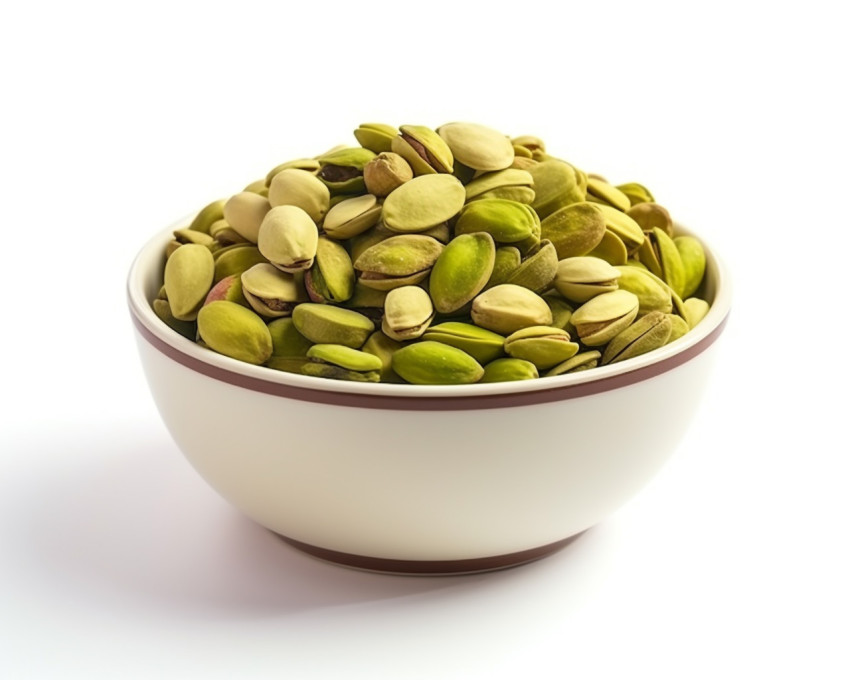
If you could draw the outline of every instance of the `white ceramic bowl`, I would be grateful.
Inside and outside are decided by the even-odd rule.
[[[706,318],[684,337],[654,352],[620,363],[570,375],[516,382],[459,386],[426,386],[352,383],[290,374],[242,363],[198,346],[169,329],[154,315],[150,303],[161,286],[164,246],[179,224],[165,230],[141,249],[129,273],[128,296],[142,363],[161,416],[186,458],[215,490],[248,516],[310,554],[351,566],[384,571],[416,573],[465,573],[517,565],[553,552],[624,504],[648,481],[675,450],[695,413],[712,369],[715,346],[730,309],[729,276],[707,244],[706,298],[713,304]]]

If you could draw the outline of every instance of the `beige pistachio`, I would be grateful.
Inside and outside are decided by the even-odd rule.
[[[353,133],[358,142],[365,148],[377,154],[390,151],[393,139],[398,135],[398,130],[394,127],[389,125],[377,123],[362,123]]]
[[[224,218],[227,222],[238,234],[252,243],[257,243],[260,226],[265,216],[272,207],[267,198],[252,192],[241,192],[228,199],[224,206],[223,211]]]
[[[313,342],[321,344],[339,344],[354,348],[360,348],[375,329],[373,322],[364,315],[352,310],[325,304],[311,303],[298,304],[292,312],[292,316],[295,326],[301,334]]]
[[[639,298],[639,316],[653,311],[668,313],[674,308],[670,289],[665,283],[646,270],[629,265],[615,267],[620,275],[618,281],[619,288],[630,291]]]
[[[513,145],[508,137],[497,131],[482,125],[471,123],[456,122],[443,125],[437,129],[438,135],[446,142],[455,160],[470,168],[484,172],[501,170],[510,167],[514,157]]]
[[[466,384],[478,382],[484,374],[484,368],[471,356],[458,348],[439,342],[427,340],[406,345],[394,353],[392,359],[392,368],[405,381],[415,384]]]
[[[385,152],[380,154],[365,166],[363,173],[366,189],[377,197],[385,197],[402,185],[413,178],[413,171],[405,159],[396,153]]]
[[[307,357],[311,360],[302,366],[301,372],[306,375],[341,380],[364,382],[379,382],[382,364],[380,359],[374,355],[345,345],[333,343],[322,343],[312,346],[307,353]]]
[[[626,214],[617,209],[605,204],[596,204],[599,209],[602,213],[605,223],[605,227],[608,231],[612,232],[622,240],[625,245],[628,252],[634,252],[643,244],[645,239],[644,234],[639,224]]]
[[[505,340],[505,351],[512,357],[529,361],[535,365],[539,370],[549,369],[575,355],[579,349],[579,344],[570,341],[569,333],[562,329],[550,326],[531,326],[516,331],[508,336]]]
[[[177,319],[183,321],[191,321],[195,319],[213,283],[215,264],[212,253],[207,247],[195,244],[188,244],[179,246],[166,261],[164,273],[164,286],[172,315]]]
[[[710,307],[709,303],[702,299],[694,297],[685,298],[683,305],[684,309],[684,318],[692,330],[710,311]]]
[[[332,207],[325,218],[323,225],[323,232],[331,238],[340,240],[347,239],[360,234],[375,226],[380,218],[382,207],[372,193],[363,195],[344,199]]]
[[[608,344],[603,353],[601,362],[603,365],[618,362],[644,354],[667,344],[672,331],[672,322],[667,314],[657,311],[653,311],[643,316],[615,336]]]
[[[330,207],[330,192],[327,186],[313,174],[304,170],[294,169],[285,169],[274,176],[269,187],[268,196],[270,205],[274,208],[280,206],[295,206],[301,209],[311,218],[314,223],[319,223],[324,218]]]
[[[173,232],[174,240],[180,245],[192,243],[205,246],[212,251],[219,249],[220,245],[212,236],[206,233],[185,228],[183,229],[178,229]]]
[[[241,276],[243,293],[252,308],[258,313],[266,317],[273,318],[289,316],[297,305],[307,299],[306,293],[303,287],[303,281],[300,276],[282,271],[268,263],[260,263],[243,272]]]
[[[577,202],[552,212],[541,223],[541,238],[551,241],[556,249],[559,260],[571,257],[587,255],[600,243],[606,230],[605,219],[600,210],[601,206],[588,202]]]
[[[486,173],[474,178],[465,185],[466,201],[471,201],[488,198],[499,198],[524,203],[529,205],[534,201],[536,194],[533,187],[534,181],[530,172],[526,169],[510,168],[502,170]]]
[[[492,237],[489,233],[479,232],[456,236],[442,251],[433,266],[429,282],[429,290],[437,312],[448,314],[458,311],[473,299],[484,287],[492,274],[495,261],[496,248]]]
[[[404,233],[424,231],[447,221],[459,213],[463,207],[466,193],[463,186],[458,179],[451,175],[421,175],[403,184],[391,193],[384,201],[382,213],[382,220],[385,226],[392,231]]]
[[[630,325],[637,316],[639,308],[639,300],[634,294],[626,290],[619,289],[614,291],[603,293],[594,297],[575,310],[571,318],[571,322],[575,328],[583,344],[591,347],[604,345],[622,330]]]
[[[263,364],[271,355],[273,346],[270,333],[265,323],[257,314],[243,306],[232,302],[219,300],[203,307],[198,314],[197,320],[199,336],[208,347],[223,355],[252,364]]]
[[[614,266],[626,264],[628,260],[628,252],[626,247],[622,240],[614,233],[606,229],[604,232],[600,241],[587,255],[601,259]]]
[[[533,379],[539,378],[539,374],[536,366],[529,361],[522,359],[510,357],[496,359],[488,363],[484,367],[484,373],[480,381],[482,383],[504,382]]]
[[[600,258],[587,256],[562,259],[558,264],[554,284],[556,289],[568,300],[578,303],[583,303],[599,294],[616,290],[618,286],[618,280],[621,275],[620,271]]]
[[[354,262],[354,267],[360,274],[358,280],[364,285],[381,290],[389,290],[396,287],[421,282],[428,274],[444,248],[442,244],[431,237],[418,234],[402,234],[382,240],[365,250]]]
[[[529,289],[513,284],[506,283],[495,286],[479,294],[472,302],[471,315],[475,324],[483,328],[506,335],[525,327],[537,325],[552,325],[552,314],[550,308],[541,297]]]
[[[401,125],[400,134],[392,140],[391,151],[405,158],[416,176],[438,173],[453,173],[453,158],[451,150],[444,140],[434,131],[427,127],[414,125]]]
[[[314,175],[317,174],[321,166],[316,158],[305,158],[301,159],[297,159],[285,162],[276,166],[266,174],[265,183],[268,188],[274,177],[283,170],[288,169],[296,169],[305,171]]]
[[[268,262],[256,246],[248,244],[238,244],[233,246],[223,248],[214,254],[215,267],[214,274],[214,279],[216,283],[231,275],[240,275],[255,265]]]
[[[263,256],[272,264],[282,270],[290,273],[307,270],[312,266],[316,253],[318,242],[318,229],[308,213],[299,207],[291,205],[282,205],[273,208],[268,212],[261,225],[258,236],[258,248]]]
[[[407,285],[390,290],[385,299],[382,331],[389,337],[398,341],[411,340],[421,336],[433,320],[435,313],[431,299],[424,289],[414,285]]]

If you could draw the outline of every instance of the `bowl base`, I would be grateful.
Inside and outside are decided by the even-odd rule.
[[[474,574],[516,567],[549,556],[565,547],[584,533],[583,531],[570,537],[542,546],[522,551],[506,554],[476,558],[449,560],[410,560],[373,557],[336,551],[301,542],[281,534],[277,534],[282,540],[303,552],[328,562],[361,570],[380,573],[403,575],[422,575],[429,576]]]

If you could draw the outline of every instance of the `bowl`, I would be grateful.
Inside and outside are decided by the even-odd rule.
[[[150,303],[161,286],[165,246],[180,221],[144,245],[128,273],[128,301],[142,364],[157,408],[180,450],[209,485],[240,511],[296,547],[319,558],[362,569],[410,574],[469,573],[515,566],[553,553],[621,507],[647,483],[676,449],[697,409],[712,371],[716,348],[730,309],[731,293],[727,271],[701,236],[708,257],[703,296],[713,305],[705,318],[685,336],[649,354],[579,373],[516,382],[441,386],[354,383],[286,373],[237,361],[199,346],[168,328],[154,313]],[[678,233],[691,233],[678,224]]]

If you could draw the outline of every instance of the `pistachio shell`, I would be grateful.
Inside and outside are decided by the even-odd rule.
[[[575,355],[579,348],[578,344],[570,341],[570,336],[565,330],[550,326],[531,326],[519,330],[509,335],[505,340],[505,350],[511,357],[528,360],[540,370],[549,369]]]
[[[552,321],[551,311],[546,303],[540,296],[528,289],[514,284],[500,284],[481,293],[473,300],[471,313],[474,324],[498,333],[509,334],[524,327],[536,325],[550,325]]]
[[[377,123],[363,123],[353,133],[358,142],[365,148],[377,153],[387,152],[391,150],[392,141],[398,134],[398,130],[394,127],[389,125]]]
[[[639,316],[653,311],[668,313],[672,311],[673,305],[670,289],[661,281],[645,270],[629,265],[616,267],[620,275],[618,282],[619,289],[630,291],[639,298]]]
[[[380,154],[366,165],[363,172],[364,180],[367,190],[376,196],[385,197],[400,186],[413,178],[413,170],[403,157],[395,153],[387,152]]]
[[[206,297],[203,304],[206,305],[217,300],[225,300],[237,303],[247,307],[249,304],[243,294],[240,274],[234,274],[224,278],[212,287]]]
[[[267,198],[251,192],[241,192],[228,199],[223,209],[224,218],[238,234],[252,243],[257,243],[259,229],[264,217],[271,207]]]
[[[601,241],[605,232],[605,220],[600,210],[601,206],[587,202],[577,202],[553,212],[541,222],[541,238],[551,241],[556,249],[559,260],[571,257],[586,255],[592,251]]]
[[[529,171],[521,169],[510,168],[483,174],[468,182],[465,188],[466,200],[470,201],[486,197],[498,197],[510,199],[510,196],[495,196],[491,194],[507,191],[521,189],[523,197],[528,198],[530,193],[530,201],[534,199],[535,193],[533,189],[534,179]],[[519,202],[530,203],[529,200],[519,200]]]
[[[667,315],[671,322],[671,334],[668,340],[668,344],[687,334],[690,329],[690,327],[685,319],[677,314],[671,313]]]
[[[175,240],[180,244],[187,244],[191,243],[205,246],[212,251],[218,249],[220,244],[210,235],[199,231],[195,231],[187,228],[185,229],[178,229],[173,232]]]
[[[418,338],[423,334],[434,317],[434,309],[431,299],[426,291],[418,286],[409,285],[399,287],[389,291],[385,300],[382,330],[388,337],[400,341]]]
[[[536,214],[528,205],[514,201],[503,199],[490,198],[477,200],[467,204],[459,214],[455,227],[455,234],[468,234],[476,232],[485,232],[491,235],[497,243],[515,243],[531,237],[539,221]]]
[[[548,371],[544,376],[549,377],[578,372],[596,367],[601,356],[599,351],[593,350],[577,354],[563,363],[557,365]]]
[[[323,230],[327,236],[336,239],[347,239],[362,233],[374,226],[380,217],[382,208],[374,195],[370,194],[345,199],[333,206],[326,215],[323,225]]]
[[[519,249],[513,246],[501,246],[496,249],[493,271],[483,290],[485,290],[497,285],[507,282],[513,272],[520,266],[522,258]]]
[[[391,150],[405,158],[417,176],[435,173],[451,173],[453,169],[453,157],[451,151],[446,143],[436,132],[424,126],[408,125],[401,125],[400,130],[400,135],[394,138],[391,145]]]
[[[224,210],[225,200],[216,200],[202,208],[195,217],[188,228],[191,230],[206,233],[210,233],[210,228],[212,224],[224,218]]]
[[[413,179],[400,186],[387,197],[383,205],[382,220],[388,229],[398,232],[421,232],[447,221],[459,213],[465,201],[465,191],[461,182],[451,175],[425,175]]]
[[[158,298],[152,301],[152,307],[157,317],[173,330],[189,340],[195,341],[195,323],[188,321],[182,321],[174,317],[167,300]]]
[[[457,235],[442,251],[433,266],[429,284],[429,290],[437,311],[446,314],[457,311],[469,302],[482,290],[492,274],[495,261],[495,244],[491,235],[483,232]]]
[[[645,233],[655,228],[660,228],[672,237],[673,233],[673,221],[668,211],[662,206],[656,203],[650,202],[643,202],[632,207],[626,211],[627,215],[634,219]]]
[[[177,319],[183,321],[190,321],[195,319],[213,283],[215,264],[210,250],[205,246],[194,244],[188,244],[179,246],[166,261],[164,275],[164,285],[172,315]]]
[[[436,341],[419,341],[401,348],[393,354],[392,369],[407,382],[415,384],[466,384],[478,382],[484,374],[484,369],[473,357],[457,348]]]
[[[354,262],[355,269],[361,272],[359,281],[367,286],[385,290],[416,281],[420,281],[425,278],[444,248],[442,244],[430,237],[419,234],[403,234],[380,241],[363,252]]]
[[[574,326],[583,344],[590,346],[601,346],[608,342],[622,330],[632,323],[638,314],[639,302],[637,296],[626,290],[618,290],[595,296],[576,310],[571,317],[571,322]]]
[[[273,319],[267,325],[273,344],[272,356],[281,357],[306,357],[309,349],[313,344],[298,331],[291,317]]]
[[[582,304],[598,294],[618,289],[618,279],[621,275],[620,271],[601,259],[595,257],[583,256],[563,259],[559,262],[554,283],[556,289],[568,300]]]
[[[628,251],[622,239],[612,232],[606,229],[599,243],[587,255],[599,258],[614,266],[626,264],[628,260]]]
[[[214,351],[229,357],[253,364],[263,364],[272,354],[272,338],[266,325],[258,315],[245,307],[229,301],[215,301],[203,307],[198,314],[198,333],[205,344]]]
[[[318,242],[318,230],[315,223],[308,213],[301,208],[293,205],[281,205],[272,208],[266,215],[261,225],[258,235],[258,249],[272,264],[286,272],[302,271],[311,267],[316,254]]]
[[[321,343],[312,346],[306,353],[309,358],[332,364],[353,371],[361,372],[380,371],[382,366],[380,359],[374,355],[345,345],[332,343]]]
[[[692,330],[707,314],[710,310],[710,304],[704,300],[695,297],[691,297],[684,300],[684,317]]]
[[[373,322],[364,315],[349,309],[322,304],[312,303],[304,303],[299,305],[293,310],[292,317],[296,327],[300,333],[313,342],[323,344],[339,344],[354,348],[360,348],[375,329]]]
[[[437,129],[437,133],[446,143],[450,149],[454,159],[471,168],[482,171],[495,171],[508,168],[513,161],[514,155],[513,145],[508,137],[495,130],[478,124],[457,122],[446,124]]]
[[[320,168],[317,177],[335,194],[359,194],[365,192],[365,183],[363,177],[363,169],[375,156],[374,152],[361,147],[342,147],[333,149],[318,157]]]
[[[542,221],[560,209],[573,204],[585,201],[585,194],[578,185],[575,169],[568,164],[558,160],[546,160],[531,168],[529,172],[533,179],[534,190],[536,195],[532,205]]]
[[[374,331],[369,337],[360,350],[377,356],[381,361],[381,366],[380,373],[382,382],[397,383],[402,382],[400,377],[392,370],[392,357],[395,352],[403,347],[402,343],[390,338],[380,331]]]
[[[271,318],[289,316],[297,304],[306,299],[303,283],[296,275],[284,272],[267,263],[260,263],[243,272],[241,276],[243,293],[252,308],[258,313]]]
[[[512,138],[512,144],[523,147],[532,152],[537,151],[545,152],[545,143],[541,138],[531,135],[523,135]]]
[[[603,354],[601,363],[604,365],[617,362],[638,356],[663,346],[668,342],[672,329],[672,322],[668,315],[657,311],[653,311],[640,318],[615,336],[608,344]]]
[[[324,218],[330,207],[330,192],[327,186],[313,174],[304,170],[294,169],[285,169],[274,176],[269,187],[268,194],[269,203],[274,208],[280,206],[296,206],[304,211],[310,217],[313,222],[318,223]]]
[[[617,209],[605,204],[596,204],[599,209],[602,213],[605,223],[605,228],[619,237],[623,242],[630,253],[639,248],[644,241],[644,234],[640,226],[629,216]]]
[[[615,186],[619,190],[627,196],[633,206],[646,202],[653,202],[654,198],[650,191],[644,186],[638,183],[631,182]]]
[[[684,276],[680,297],[687,298],[693,296],[699,288],[704,276],[706,265],[706,257],[701,241],[691,236],[680,236],[673,239],[674,244],[680,255],[683,264]]]
[[[624,212],[628,210],[631,206],[629,198],[621,191],[604,180],[593,177],[587,179],[587,194],[588,200],[595,201],[606,204]]]
[[[646,236],[646,240],[641,247],[638,253],[638,258],[646,265],[649,270],[670,286],[672,290],[681,297],[685,287],[687,274],[680,253],[672,239],[662,229],[654,228]]]
[[[494,360],[488,363],[484,367],[484,374],[480,381],[482,383],[502,382],[533,379],[538,378],[539,374],[536,366],[529,361],[522,359],[509,357]]]
[[[567,330],[572,337],[576,334],[570,322],[572,314],[574,310],[573,306],[563,299],[559,293],[550,293],[542,296],[544,300],[551,309],[553,320],[550,326]]]
[[[445,322],[428,328],[423,335],[423,339],[440,342],[461,349],[482,364],[488,363],[504,354],[504,336],[472,324],[460,322]]]
[[[554,246],[549,240],[544,240],[532,249],[516,270],[509,276],[507,283],[519,285],[538,293],[549,289],[555,278],[558,268],[558,257]]]
[[[274,177],[280,172],[285,169],[297,169],[306,171],[314,175],[319,171],[320,167],[318,160],[310,158],[298,159],[285,162],[274,167],[267,175],[265,179],[266,186],[269,187]]]
[[[305,274],[305,284],[308,293],[314,302],[344,302],[350,299],[353,294],[355,282],[355,274],[351,259],[344,247],[335,241],[322,236],[318,240],[315,261],[310,271]]]
[[[256,246],[240,244],[229,248],[224,248],[215,254],[215,260],[214,281],[218,282],[231,275],[240,275],[258,263],[269,263]]]

